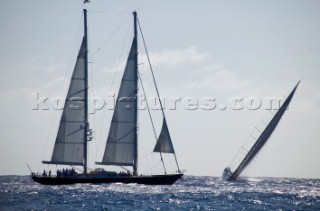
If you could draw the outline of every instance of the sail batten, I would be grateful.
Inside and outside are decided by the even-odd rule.
[[[122,79],[119,91],[117,98],[116,105],[112,119],[107,140],[107,142],[103,158],[100,164],[105,165],[130,166],[134,166],[134,162],[137,126],[136,124],[137,120],[137,64],[137,44],[134,37],[131,47],[124,73]]]
[[[52,156],[51,161],[43,161],[43,163],[60,164],[71,165],[83,165],[84,160],[85,128],[85,111],[84,107],[85,93],[85,55],[86,51],[85,40],[85,36],[82,41],[80,49],[71,79],[63,110],[57,135]]]

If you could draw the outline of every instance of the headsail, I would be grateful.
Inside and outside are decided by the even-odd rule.
[[[174,153],[174,150],[172,142],[170,135],[165,118],[163,118],[163,123],[161,132],[159,136],[156,144],[154,150],[154,152],[169,153]]]
[[[131,49],[128,58],[125,70],[120,87],[117,99],[115,110],[113,115],[106,146],[102,162],[97,164],[113,165],[126,166],[133,166],[134,162],[137,126],[137,56],[137,44],[135,38],[132,43]]]
[[[86,120],[85,115],[86,115],[84,107],[85,93],[85,73],[86,41],[84,36],[74,69],[70,83],[59,127],[52,156],[51,161],[43,161],[43,163],[54,164],[77,165],[83,165],[84,159],[85,129]]]
[[[243,171],[250,163],[252,160],[265,144],[270,137],[273,132],[278,124],[281,118],[285,112],[289,105],[298,86],[300,82],[300,80],[285,101],[278,111],[274,116],[270,122],[261,134],[260,136],[248,152],[237,168],[233,173],[230,168],[229,166],[225,169],[223,174],[226,180],[236,180],[238,177]]]

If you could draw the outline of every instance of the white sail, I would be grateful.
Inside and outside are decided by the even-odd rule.
[[[52,156],[51,161],[43,161],[43,163],[55,164],[78,165],[83,165],[84,157],[85,130],[85,111],[84,107],[85,91],[85,55],[86,51],[85,42],[85,37],[82,41],[81,46],[74,69],[66,98],[65,104],[60,122],[58,131]]]
[[[169,153],[174,153],[174,150],[172,142],[170,135],[165,118],[164,117],[163,122],[162,129],[157,141],[156,146],[155,144],[154,152]]]
[[[135,149],[136,145],[137,115],[137,101],[136,97],[137,91],[137,47],[136,40],[134,39],[131,47],[123,77],[121,83],[117,99],[115,110],[113,115],[106,146],[102,162],[97,164],[111,165],[128,166],[133,166],[134,164]]]

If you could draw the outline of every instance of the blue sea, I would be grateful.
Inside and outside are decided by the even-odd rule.
[[[87,184],[83,184],[56,186],[45,186],[33,182],[29,176],[0,176],[0,210],[93,210],[320,210],[320,179],[265,178],[250,178],[234,182],[226,182],[216,177],[185,176],[175,184],[171,186],[152,186],[133,184],[103,184],[97,185]]]

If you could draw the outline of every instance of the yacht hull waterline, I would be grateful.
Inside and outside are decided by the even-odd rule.
[[[64,185],[68,184],[87,183],[95,184],[112,183],[123,183],[127,184],[130,183],[134,183],[148,185],[171,185],[175,183],[179,179],[184,175],[182,174],[178,174],[158,175],[154,175],[132,176],[117,176],[101,177],[93,175],[87,174],[81,174],[73,176],[59,177],[51,176],[53,177],[32,174],[33,181],[45,185]]]
[[[232,176],[232,172],[231,172],[230,168],[225,168],[223,172],[222,178],[226,181],[234,181],[237,179]]]

